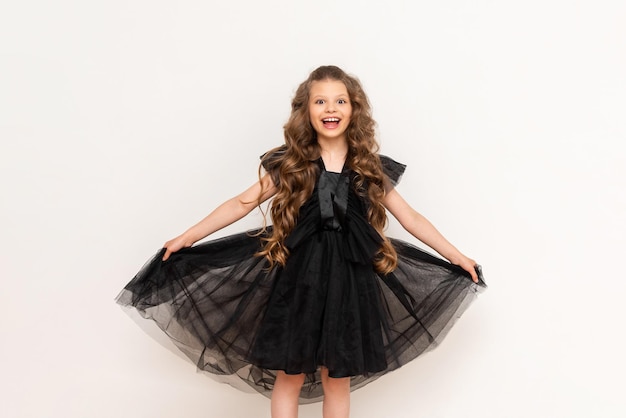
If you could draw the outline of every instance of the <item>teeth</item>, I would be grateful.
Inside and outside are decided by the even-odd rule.
[[[337,118],[327,118],[323,119],[323,122],[339,122],[339,119]]]

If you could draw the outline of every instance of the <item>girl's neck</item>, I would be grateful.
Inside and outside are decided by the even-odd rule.
[[[341,172],[347,156],[348,150],[348,145],[346,141],[333,141],[329,142],[325,141],[318,141],[320,148],[321,157],[327,170],[335,172]]]
[[[318,139],[318,142],[322,156],[333,158],[345,158],[348,151],[348,145],[346,140],[335,140],[331,141],[323,140]]]

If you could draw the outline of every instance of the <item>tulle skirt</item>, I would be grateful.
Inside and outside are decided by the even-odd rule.
[[[486,288],[481,273],[479,283],[475,284],[464,270],[400,240],[391,240],[398,254],[398,268],[389,275],[376,274],[372,265],[351,259],[341,234],[336,231],[320,231],[293,250],[286,266],[269,269],[266,259],[254,255],[261,247],[257,230],[199,244],[173,254],[167,262],[161,261],[164,249],[154,255],[117,297],[118,304],[134,307],[142,316],[153,320],[171,340],[199,369],[240,387],[242,382],[259,393],[270,396],[278,369],[290,374],[305,373],[306,377],[300,396],[300,403],[316,402],[322,398],[320,367],[327,368],[331,377],[350,377],[352,390],[361,387],[381,376],[404,365],[426,351],[435,347],[477,294]]]

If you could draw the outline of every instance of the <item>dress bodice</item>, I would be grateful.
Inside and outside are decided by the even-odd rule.
[[[320,173],[317,185],[317,192],[319,203],[321,222],[322,229],[341,231],[344,223],[347,210],[350,182],[349,171],[344,167],[341,173],[327,171],[324,166],[323,162],[320,157]]]

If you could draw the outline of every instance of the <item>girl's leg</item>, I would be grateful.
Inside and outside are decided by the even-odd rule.
[[[298,412],[298,399],[305,376],[304,374],[290,375],[278,370],[271,398],[271,414],[272,418],[297,418]]]
[[[328,369],[324,368],[321,369],[322,379],[322,384],[324,393],[323,408],[323,418],[349,418],[350,400],[350,377],[340,378],[332,378],[328,376]]]

